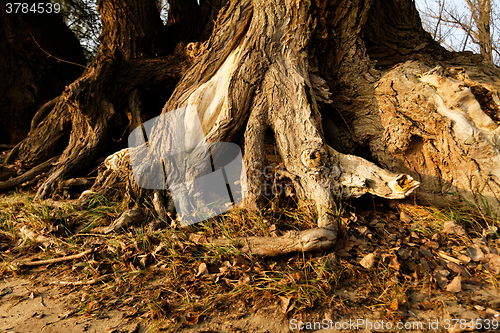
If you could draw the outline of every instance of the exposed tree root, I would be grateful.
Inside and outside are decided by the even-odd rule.
[[[337,225],[331,229],[317,228],[301,231],[289,231],[284,235],[280,237],[247,237],[236,240],[220,239],[208,239],[208,243],[214,244],[218,246],[233,245],[240,247],[242,251],[251,253],[262,256],[276,256],[294,252],[317,251],[322,251],[330,248],[335,245],[338,231]]]
[[[44,104],[36,113],[33,117],[31,122],[30,131],[33,131],[38,125],[45,117],[49,111],[51,111],[60,100],[62,96],[58,96]]]
[[[0,183],[0,192],[8,190],[13,188],[23,183],[28,181],[52,168],[53,164],[58,160],[59,156],[56,156],[39,165],[26,172],[20,176]]]

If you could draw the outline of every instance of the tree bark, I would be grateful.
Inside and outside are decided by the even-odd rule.
[[[368,10],[363,7],[364,2],[340,1],[334,4],[318,1],[310,5],[292,1],[274,1],[248,0],[230,3],[221,13],[204,52],[179,83],[163,111],[167,113],[185,109],[185,132],[190,134],[179,142],[172,142],[168,134],[175,130],[165,118],[161,118],[146,138],[148,155],[138,154],[130,157],[159,162],[168,150],[184,144],[187,150],[200,146],[199,142],[239,142],[243,148],[243,156],[246,172],[240,181],[248,184],[244,207],[251,209],[259,208],[259,199],[264,191],[263,169],[271,163],[266,157],[264,144],[266,133],[271,132],[278,151],[277,162],[282,162],[299,198],[314,200],[318,213],[318,230],[283,239],[279,246],[271,245],[257,252],[268,255],[303,249],[325,248],[334,245],[338,228],[332,212],[336,208],[335,199],[353,197],[369,192],[388,198],[403,198],[419,185],[411,177],[390,173],[361,158],[343,155],[326,145],[317,101],[331,103],[328,84],[319,76],[320,53],[327,59],[322,66],[338,69],[356,42],[352,34],[360,34]],[[145,163],[133,172],[138,175],[161,175],[160,165]],[[182,171],[165,161],[165,171],[169,184]],[[204,171],[204,166],[182,165],[193,179]],[[199,117],[201,124],[201,133],[192,130],[187,119]],[[276,240],[252,239],[250,248],[263,247]],[[181,192],[187,197],[197,197],[199,188],[186,187]],[[321,44],[329,38],[336,39],[341,48],[332,48],[330,43]],[[328,32],[332,29],[341,34],[329,37]],[[341,16],[352,17],[356,20],[339,20]]]
[[[337,96],[333,98],[332,109],[324,108],[322,112],[327,141],[338,150],[368,157],[390,171],[409,174],[422,184],[416,192],[418,203],[445,206],[463,198],[489,214],[500,214],[500,192],[496,170],[500,170],[498,131],[499,119],[497,68],[483,63],[481,57],[465,53],[446,52],[423,31],[416,9],[410,3],[374,2],[361,34],[362,42],[367,48],[355,49],[360,56],[347,59],[337,72],[338,77],[333,88],[337,90]]]

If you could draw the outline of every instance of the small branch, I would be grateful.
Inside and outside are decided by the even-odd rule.
[[[86,69],[89,67],[83,65],[65,60],[59,58],[54,56],[43,49],[38,43],[32,34],[30,33],[31,36],[36,44],[40,49],[42,51],[50,57],[51,57],[61,62],[62,62],[78,66],[82,67]]]
[[[97,237],[107,237],[109,236],[105,234],[89,233],[77,233],[70,237],[73,238],[80,236]]]
[[[50,283],[50,284],[69,285],[73,286],[86,285],[92,285],[101,282],[110,278],[113,277],[113,274],[106,274],[96,278],[86,281],[55,281]]]
[[[61,262],[68,261],[81,258],[93,252],[95,250],[93,249],[89,249],[85,251],[78,254],[58,258],[43,260],[27,262],[23,262],[19,263],[19,266],[34,266],[47,265]]]
[[[203,243],[210,244],[217,246],[226,246],[231,245],[240,247],[242,251],[255,254],[261,256],[270,257],[277,256],[294,252],[317,251],[323,251],[332,247],[336,244],[337,234],[337,230],[332,230],[321,228],[315,228],[302,231],[288,231],[284,236],[278,237],[245,237],[234,240],[228,239],[217,239],[209,238]]]

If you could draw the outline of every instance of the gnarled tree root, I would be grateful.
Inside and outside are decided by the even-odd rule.
[[[416,188],[420,187],[420,183],[407,174],[398,174],[379,167],[373,163],[357,156],[339,153],[329,146],[327,146],[334,161],[333,165],[338,165],[338,173],[329,175],[334,183],[337,182],[340,188],[337,192],[334,188],[334,193],[341,199],[357,198],[364,194],[368,193],[388,199],[403,199],[413,192]]]
[[[288,231],[284,236],[278,237],[247,237],[236,240],[222,239],[213,239],[209,238],[207,242],[218,246],[233,245],[242,249],[242,251],[247,252],[261,256],[276,256],[298,251],[302,252],[309,251],[322,251],[331,248],[336,244],[338,228],[335,224],[332,229],[318,228],[310,229],[302,231]]]
[[[17,177],[0,183],[0,192],[6,191],[32,179],[37,176],[47,171],[52,168],[53,164],[58,160],[59,156],[56,156],[52,158]]]

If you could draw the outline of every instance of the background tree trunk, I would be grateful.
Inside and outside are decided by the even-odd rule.
[[[7,144],[15,144],[25,138],[29,131],[32,118],[42,105],[60,95],[66,85],[74,81],[82,73],[86,60],[78,40],[64,23],[61,16],[55,13],[45,14],[26,13],[10,14],[6,12],[6,1],[2,0],[0,4],[0,126],[0,143]],[[25,1],[31,7],[33,3],[48,4],[48,1]]]
[[[95,59],[78,79],[66,88],[58,102],[49,114],[29,136],[14,149],[8,157],[9,161],[29,159],[39,164],[54,154],[58,145],[65,147],[59,161],[48,173],[48,178],[38,192],[38,197],[43,197],[51,193],[52,186],[57,180],[89,167],[95,167],[98,157],[108,154],[124,145],[124,137],[128,126],[140,123],[143,117],[153,116],[166,101],[168,89],[172,88],[188,65],[186,57],[179,53],[160,58],[167,46],[162,23],[159,17],[154,1],[140,2],[123,0],[98,2],[103,26],[100,48]],[[129,101],[128,96],[137,89],[135,96],[139,101]],[[150,112],[136,109],[135,105],[140,105]]]

